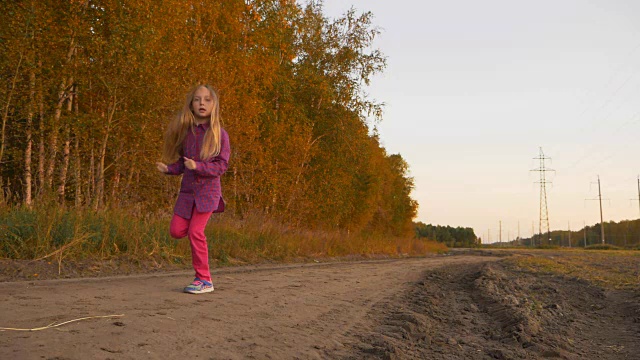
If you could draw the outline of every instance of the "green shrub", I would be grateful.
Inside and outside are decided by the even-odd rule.
[[[590,245],[585,248],[587,250],[623,250],[623,248],[614,245],[606,244],[593,244],[595,245]]]

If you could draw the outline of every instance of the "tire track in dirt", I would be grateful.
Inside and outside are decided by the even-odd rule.
[[[185,294],[180,291],[191,279],[187,272],[127,277],[0,283],[0,327],[31,328],[86,316],[116,314],[126,314],[123,318],[93,320],[73,323],[59,328],[35,332],[0,332],[0,359],[166,359],[181,358],[188,353],[192,358],[213,359],[318,359],[355,351],[351,345],[362,331],[371,327],[376,320],[374,310],[385,304],[392,304],[412,290],[425,270],[448,265],[462,265],[493,261],[498,258],[474,256],[449,257],[441,257],[282,266],[260,266],[222,269],[214,272],[215,293],[198,296]]]
[[[381,302],[374,307],[369,315],[371,325],[359,333],[353,335],[353,340],[346,349],[332,353],[329,357],[347,359],[530,359],[551,358],[574,359],[640,359],[640,295],[636,292],[607,291],[576,279],[550,276],[536,276],[521,272],[502,263],[493,262],[448,266],[424,272],[421,280],[417,281],[412,288],[393,301]]]

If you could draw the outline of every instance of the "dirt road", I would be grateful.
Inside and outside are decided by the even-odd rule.
[[[180,291],[191,280],[188,272],[109,278],[0,283],[0,327],[31,328],[88,316],[124,314],[121,318],[90,319],[36,332],[0,331],[0,359],[302,359],[419,358],[464,359],[557,357],[566,358],[639,359],[639,328],[632,317],[620,321],[625,314],[609,314],[606,322],[600,323],[600,330],[612,324],[620,330],[610,340],[601,337],[594,344],[596,333],[576,335],[565,331],[575,328],[576,321],[547,323],[544,316],[537,318],[521,309],[519,296],[512,280],[500,279],[506,270],[492,256],[451,256],[443,257],[276,266],[237,267],[217,270],[214,275],[215,292],[193,296]],[[591,302],[599,300],[597,311],[606,311],[603,293],[590,294],[584,284],[578,284]],[[548,305],[550,312],[562,312],[565,318],[571,314],[570,306],[558,300]],[[577,320],[577,325],[590,327],[588,316]],[[546,334],[546,325],[557,327],[554,334]],[[542,283],[539,292],[548,291],[551,285]]]

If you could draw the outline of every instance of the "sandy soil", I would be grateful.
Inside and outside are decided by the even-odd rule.
[[[511,268],[495,256],[460,255],[440,257],[273,266],[249,266],[216,270],[214,276],[215,292],[193,296],[180,291],[190,280],[190,272],[176,272],[124,277],[8,282],[0,283],[0,327],[31,328],[88,316],[124,314],[121,318],[85,320],[46,330],[32,332],[0,331],[0,359],[363,359],[526,359],[549,358],[582,359],[640,359],[640,295],[636,292],[609,292],[577,280],[557,277],[534,277]]]

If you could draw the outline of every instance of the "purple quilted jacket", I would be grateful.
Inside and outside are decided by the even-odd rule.
[[[190,219],[194,203],[198,212],[224,212],[225,205],[222,195],[220,176],[227,170],[230,153],[229,137],[225,130],[221,128],[221,147],[220,154],[208,161],[201,161],[199,155],[205,132],[209,127],[209,123],[195,126],[194,131],[188,131],[183,142],[183,155],[196,162],[196,169],[192,170],[186,168],[182,157],[176,162],[169,165],[167,174],[174,175],[183,174],[180,191],[174,209],[175,214],[186,219]]]

